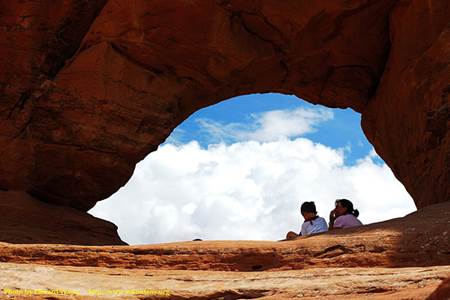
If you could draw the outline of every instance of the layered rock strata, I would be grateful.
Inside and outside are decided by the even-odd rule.
[[[448,295],[440,292],[432,294],[442,281],[450,272],[450,267],[404,268],[321,268],[300,271],[248,272],[200,271],[178,270],[138,270],[118,268],[107,268],[47,266],[28,264],[0,263],[0,278],[3,288],[0,295],[8,299],[35,300],[68,300],[129,299],[154,300],[172,300],[193,299],[197,300],[224,299],[259,299],[270,300],[297,299],[313,300],[317,299],[336,300],[387,300],[396,299],[423,300],[430,296],[430,300],[445,300]],[[28,292],[32,292],[37,290],[41,293],[30,296],[23,296]]]

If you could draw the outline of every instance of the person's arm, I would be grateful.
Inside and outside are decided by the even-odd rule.
[[[302,234],[296,234],[295,232],[291,231],[289,231],[286,236],[286,240],[291,240],[296,238],[300,236]]]
[[[330,222],[329,220],[329,228],[327,229],[331,230],[334,229],[334,223],[336,219],[335,212],[334,208],[330,213],[329,218]]]

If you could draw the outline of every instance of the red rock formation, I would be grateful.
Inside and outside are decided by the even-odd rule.
[[[363,127],[369,139],[413,197],[418,207],[449,200],[449,141],[448,137],[449,51],[449,1],[398,1],[392,0],[344,1],[197,0],[193,1],[99,1],[60,0],[53,3],[0,1],[0,188],[24,190],[42,200],[86,210],[113,193],[129,179],[136,163],[156,148],[181,121],[200,108],[237,95],[259,92],[277,92],[294,94],[308,101],[334,107],[350,107],[363,113]]]
[[[0,263],[0,278],[3,289],[0,294],[1,299],[40,300],[87,300],[110,299],[120,300],[165,299],[175,300],[190,299],[200,300],[221,299],[252,299],[277,300],[296,299],[315,300],[319,299],[332,300],[391,300],[395,299],[422,300],[431,294],[450,270],[450,267],[404,268],[322,268],[303,270],[260,272],[233,272],[178,270],[154,270],[90,267],[77,267],[29,264]],[[36,291],[34,296],[23,296],[24,293]],[[446,300],[449,298],[432,298],[432,300]],[[61,293],[74,294],[69,296]]]
[[[73,208],[50,204],[37,200],[22,192],[0,192],[0,210],[2,213],[0,220],[0,241],[4,242],[25,244],[29,243],[56,244],[99,245],[124,245],[117,233],[117,226],[107,221],[97,218]]]
[[[391,49],[383,76],[375,94],[362,114],[362,125],[367,136],[397,177],[404,185],[415,200],[416,205],[420,208],[430,204],[450,200],[450,140],[449,136],[450,116],[450,1],[400,1],[391,14],[390,25]]]
[[[122,244],[113,225],[81,213],[113,193],[129,179],[136,163],[157,147],[181,121],[198,109],[237,95],[260,92],[276,92],[294,94],[308,101],[334,107],[350,107],[362,113],[364,132],[413,197],[418,208],[441,202],[402,219],[285,242],[194,242],[139,246],[120,246],[14,245],[0,242],[0,279],[2,287],[29,288],[158,288],[162,282],[169,284],[175,299],[247,298],[288,299],[297,297],[329,299],[415,299],[448,297],[448,280],[432,293],[448,273],[449,251],[449,185],[450,2],[445,0],[368,0],[364,1],[252,0],[152,0],[98,0],[12,1],[0,0],[0,189],[26,191],[38,199],[60,205],[44,203],[23,193],[0,192],[0,240],[24,243]],[[72,299],[89,299],[84,294]]]

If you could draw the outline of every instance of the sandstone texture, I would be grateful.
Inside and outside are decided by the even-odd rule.
[[[131,290],[148,290],[142,295],[132,294],[118,295],[117,299],[299,299],[426,299],[449,299],[448,278],[450,279],[450,206],[448,202],[427,207],[420,211],[401,218],[352,229],[340,230],[290,241],[205,241],[133,246],[83,246],[32,244],[26,245],[0,243],[0,277],[1,299],[111,299],[111,293],[125,293]],[[6,289],[23,291],[30,290],[44,290],[77,291],[77,295],[66,296],[56,295],[13,295]],[[149,295],[152,291],[171,295]]]
[[[56,205],[47,203],[37,200],[23,192],[4,192],[0,191],[0,210],[2,213],[0,220],[0,241],[12,243],[27,244],[25,243],[60,244],[95,245],[121,245],[125,244],[119,237],[117,231],[117,226],[110,222],[97,218],[73,208]]]
[[[422,300],[430,296],[438,286],[450,273],[450,267],[406,268],[319,268],[300,271],[248,272],[199,271],[177,270],[170,271],[144,270],[134,270],[119,268],[66,267],[29,264],[0,263],[0,277],[2,288],[0,295],[4,299],[113,299],[194,299],[198,300],[253,299],[275,300],[280,299],[342,299],[390,300],[395,299]],[[37,290],[44,290],[49,294],[31,296],[13,295],[15,289],[16,293]],[[56,291],[74,294],[70,296],[58,295]],[[449,299],[443,294],[443,298],[429,298],[442,300]]]
[[[296,95],[308,101],[333,107],[350,108],[362,113],[364,131],[377,150],[409,192],[419,208],[449,200],[450,182],[449,127],[450,53],[450,2],[445,0],[418,0],[408,1],[386,0],[347,1],[271,0],[158,0],[152,1],[104,0],[12,1],[0,0],[0,188],[6,190],[23,190],[41,200],[86,211],[124,185],[132,174],[135,164],[157,148],[177,125],[196,110],[234,96],[251,93],[276,92]]]

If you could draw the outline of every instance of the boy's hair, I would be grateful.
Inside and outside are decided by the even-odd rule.
[[[305,212],[317,213],[315,203],[312,201],[308,202],[304,202],[301,206],[301,211],[302,213]]]

